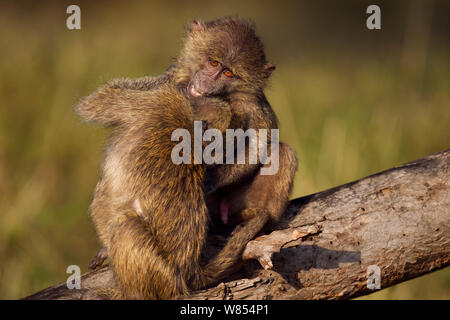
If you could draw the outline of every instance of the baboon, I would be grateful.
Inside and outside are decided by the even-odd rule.
[[[90,211],[99,236],[105,246],[121,290],[120,297],[134,299],[165,299],[187,294],[189,290],[200,288],[214,281],[239,259],[239,253],[244,245],[260,230],[259,223],[256,219],[244,227],[245,231],[231,238],[221,253],[204,267],[200,266],[200,259],[208,229],[208,216],[204,192],[205,166],[193,163],[176,165],[172,162],[171,154],[176,142],[171,139],[172,132],[183,127],[193,134],[193,120],[207,121],[208,126],[224,131],[228,126],[232,115],[228,105],[221,100],[213,98],[189,99],[170,84],[165,83],[150,91],[125,92],[119,88],[103,87],[97,90],[96,95],[84,99],[77,107],[78,114],[87,120],[108,125],[114,128],[103,165],[101,178],[96,188]],[[109,99],[113,99],[120,108],[128,110],[127,117],[114,118],[116,108],[98,109],[98,105],[107,106]],[[207,103],[206,108],[201,103]]]
[[[192,23],[176,65],[170,71],[177,87],[186,88],[192,96],[221,97],[230,102],[234,121],[229,128],[256,129],[278,129],[277,119],[263,92],[270,74],[275,70],[275,66],[266,60],[263,43],[257,36],[252,25],[244,20],[229,18],[224,18],[205,23],[197,19]],[[293,148],[281,142],[278,149],[279,161],[279,171],[273,175],[261,175],[262,163],[248,164],[221,165],[208,168],[206,182],[208,206],[210,214],[214,217],[220,217],[223,223],[233,226],[263,211],[269,214],[268,228],[272,228],[280,218],[287,206],[297,163]],[[247,149],[240,152],[249,153]]]
[[[113,80],[80,102],[77,109],[83,118],[115,127],[103,166],[103,173],[96,188],[90,212],[100,238],[105,247],[94,260],[93,266],[100,264],[108,255],[124,298],[171,298],[205,286],[221,278],[238,261],[245,246],[269,221],[273,227],[286,208],[296,166],[294,151],[286,144],[279,144],[279,171],[273,175],[260,175],[263,163],[207,166],[201,165],[174,165],[169,158],[171,148],[176,144],[170,140],[171,131],[177,128],[188,127],[194,119],[206,120],[210,126],[223,130],[230,128],[277,129],[277,119],[263,92],[267,80],[275,67],[266,61],[263,45],[250,24],[242,20],[226,18],[204,23],[196,19],[190,27],[181,53],[176,63],[161,76],[140,78],[136,80],[124,79]],[[232,233],[225,246],[214,259],[202,267],[199,262],[209,225],[208,209],[210,215],[226,224],[245,222]],[[224,103],[230,108],[231,114],[225,111]]]

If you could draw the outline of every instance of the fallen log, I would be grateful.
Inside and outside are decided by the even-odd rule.
[[[376,174],[359,180],[318,193],[292,200],[282,221],[272,233],[256,238],[248,244],[243,256],[245,262],[240,271],[230,276],[217,286],[194,292],[187,299],[348,299],[364,295],[445,267],[450,264],[450,149]],[[30,296],[24,299],[85,299],[92,298],[91,290],[114,285],[112,273],[108,266],[85,274],[81,277],[81,289],[68,289],[65,281]]]

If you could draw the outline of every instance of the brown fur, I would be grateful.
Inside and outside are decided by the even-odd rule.
[[[76,110],[86,120],[101,123],[115,128],[106,155],[100,180],[96,188],[90,211],[99,236],[106,248],[124,298],[171,298],[205,286],[221,278],[238,261],[245,246],[263,227],[270,220],[275,224],[286,207],[296,166],[295,155],[289,146],[280,143],[280,170],[273,176],[258,175],[262,164],[226,165],[207,167],[200,165],[174,165],[169,157],[176,142],[169,141],[172,131],[178,128],[192,129],[193,119],[207,120],[210,126],[223,130],[227,128],[277,128],[276,118],[263,93],[264,86],[273,68],[265,59],[262,43],[247,22],[234,19],[222,19],[205,24],[195,22],[196,28],[191,28],[177,63],[161,76],[141,78],[137,80],[121,79],[111,81],[80,102]],[[180,91],[185,92],[190,79],[208,56],[218,59],[232,69],[236,78],[220,97],[231,109],[231,113],[217,98],[207,97],[198,99],[201,112],[196,114],[196,100],[189,101]],[[245,221],[244,225],[234,232],[221,252],[203,268],[200,264],[200,256],[204,248],[209,224],[206,197],[207,195],[210,214],[216,215],[219,201],[224,200],[230,205],[230,213],[236,223]]]
[[[83,118],[104,122],[105,113],[99,112],[95,115],[94,109],[96,105],[108,103],[111,98],[117,103],[111,103],[112,109],[103,109],[112,115],[117,115],[115,107],[128,110],[126,116],[114,122],[114,130],[102,169],[102,175],[94,194],[94,198],[90,207],[90,212],[100,238],[107,250],[123,295],[127,298],[168,298],[188,292],[187,288],[194,275],[199,275],[197,281],[203,285],[208,282],[209,275],[200,269],[199,261],[207,233],[208,221],[207,209],[204,201],[203,184],[205,170],[204,166],[196,164],[187,164],[175,165],[170,158],[172,149],[178,142],[171,141],[171,134],[175,129],[184,128],[192,132],[193,121],[197,116],[186,97],[168,84],[164,84],[151,91],[133,91],[104,87],[97,90],[96,94],[86,99],[78,106],[77,111]],[[231,117],[229,110],[221,101],[214,107],[213,100],[209,99],[210,113],[216,109],[221,113],[221,121]],[[228,122],[224,125],[213,123],[214,127],[224,130]]]
[[[263,92],[269,77],[275,67],[266,60],[263,44],[256,34],[252,25],[243,20],[231,18],[225,18],[205,23],[195,21],[184,43],[184,47],[178,60],[178,64],[173,67],[174,80],[178,87],[186,87],[206,56],[222,63],[232,70],[236,77],[223,95],[230,103],[234,117],[229,128],[256,129],[278,129],[277,119]],[[208,206],[210,214],[216,218],[219,214],[218,204],[224,200],[230,207],[230,225],[232,226],[246,220],[253,215],[248,215],[245,209],[252,208],[251,212],[268,212],[270,219],[268,227],[272,228],[278,221],[286,208],[289,198],[297,165],[295,153],[291,147],[284,143],[279,144],[279,170],[275,175],[267,176],[260,175],[261,163],[249,164],[222,165],[208,168],[206,183],[208,194]]]

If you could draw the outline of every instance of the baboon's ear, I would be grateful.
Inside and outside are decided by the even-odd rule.
[[[264,65],[264,69],[266,78],[269,78],[272,73],[276,68],[276,66],[269,62],[268,62]]]
[[[189,29],[190,32],[199,31],[205,30],[204,29],[205,27],[203,22],[199,19],[194,19]]]

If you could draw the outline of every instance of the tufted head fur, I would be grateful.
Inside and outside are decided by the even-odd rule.
[[[178,63],[175,75],[175,81],[181,86],[187,85],[189,81],[197,70],[201,69],[202,65],[209,59],[218,61],[232,71],[235,76],[232,84],[228,90],[227,94],[240,93],[238,92],[253,93],[257,92],[265,87],[267,80],[275,68],[275,66],[266,60],[263,43],[256,34],[253,26],[247,21],[235,18],[222,18],[208,22],[203,22],[199,20],[194,20],[188,29],[186,38],[184,42],[184,46],[178,59]]]

